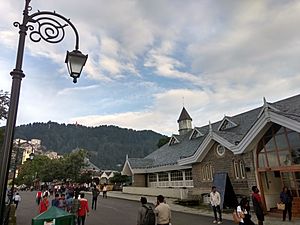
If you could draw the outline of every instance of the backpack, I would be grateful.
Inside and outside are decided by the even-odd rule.
[[[146,210],[147,208],[145,216],[143,220],[143,225],[155,225],[155,214],[152,207],[151,206],[143,205],[144,208],[145,206]]]
[[[242,220],[241,219],[238,214],[236,210],[234,210],[232,214],[233,218],[233,220],[236,224],[240,224],[238,223]]]

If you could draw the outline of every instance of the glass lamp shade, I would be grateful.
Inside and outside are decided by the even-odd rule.
[[[86,61],[87,61],[88,55],[84,55],[78,50],[74,50],[71,52],[67,51],[67,53],[65,63],[67,63],[68,70],[70,75],[73,79],[73,82],[76,83],[78,78],[79,78],[84,65],[85,65]]]

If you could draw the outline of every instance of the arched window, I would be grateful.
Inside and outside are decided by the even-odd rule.
[[[202,174],[202,180],[205,181],[212,181],[213,177],[213,168],[211,164],[212,163],[208,163],[204,165],[203,165],[201,170]]]
[[[271,128],[267,131],[263,138],[260,141],[257,147],[258,149],[258,168],[270,168],[295,165],[300,165],[300,137],[299,133],[278,125],[274,123]]]
[[[246,177],[245,173],[245,169],[244,162],[241,160],[234,160],[233,162],[233,166],[235,179],[245,179]]]

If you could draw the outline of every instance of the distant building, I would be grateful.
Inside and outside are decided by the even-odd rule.
[[[63,157],[63,156],[58,154],[57,152],[53,151],[47,151],[42,154],[44,155],[51,159],[58,159]]]
[[[100,171],[100,169],[87,158],[85,158],[84,161],[85,165],[86,164],[82,170],[85,171],[87,171],[99,173]]]
[[[234,116],[226,116],[220,121],[200,127],[192,127],[192,119],[184,107],[178,120],[179,128],[179,135],[173,134],[169,142],[144,158],[131,158],[127,157],[121,174],[132,176],[133,187],[125,187],[122,191],[140,194],[151,194],[156,195],[160,193],[170,197],[185,198],[202,197],[209,193],[212,185],[216,182],[215,178],[224,173],[230,182],[236,195],[243,196],[250,196],[252,185],[257,185],[261,192],[264,203],[268,210],[275,208],[279,198],[279,194],[284,186],[290,187],[294,197],[294,204],[300,205],[300,94],[274,103],[269,103],[264,99],[262,106]],[[295,208],[293,213],[300,216],[300,209]]]

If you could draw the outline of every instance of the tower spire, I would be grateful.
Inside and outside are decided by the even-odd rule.
[[[183,107],[180,115],[178,120],[177,121],[179,125],[179,134],[182,135],[192,130],[193,129],[192,126],[192,119],[185,108],[186,107]]]

